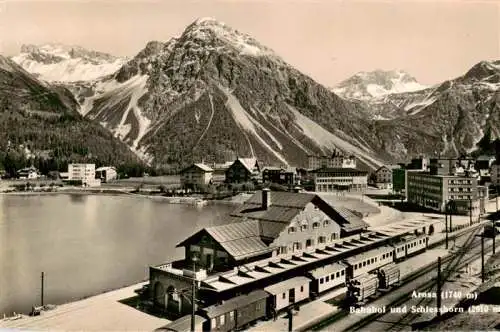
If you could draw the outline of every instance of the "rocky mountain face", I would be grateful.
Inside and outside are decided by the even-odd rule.
[[[270,49],[262,45],[252,38],[213,19],[199,19],[185,29],[182,35],[166,42],[150,41],[144,49],[113,72],[94,80],[62,83],[72,91],[83,117],[100,124],[127,145],[141,158],[153,166],[178,169],[192,162],[222,162],[227,155],[259,158],[263,164],[306,166],[307,154],[329,154],[334,148],[357,156],[362,166],[373,169],[384,163],[403,161],[418,154],[456,156],[474,149],[477,142],[487,134],[493,139],[500,137],[499,118],[500,61],[480,62],[461,77],[430,87],[422,86],[412,77],[402,71],[361,73],[345,81],[334,89],[341,97],[290,66]]]
[[[32,151],[51,151],[52,156],[60,160],[77,162],[82,161],[91,161],[106,164],[116,165],[121,163],[138,162],[137,158],[126,145],[115,138],[106,130],[97,124],[83,117],[78,111],[78,104],[71,93],[66,89],[53,86],[36,78],[10,59],[0,56],[0,154],[5,153],[11,147],[25,146]]]
[[[12,60],[29,72],[38,77],[39,79],[51,82],[70,82],[94,80],[113,73],[123,66],[127,59],[112,56],[108,54],[100,52],[88,50],[78,46],[70,46],[58,44],[45,44],[43,45],[22,45],[20,55],[12,57]]]
[[[138,154],[153,165],[177,167],[196,161],[219,161],[229,152],[244,157],[256,156],[265,164],[277,164],[305,166],[308,154],[328,153],[336,148],[355,155],[365,167],[374,168],[380,165],[385,156],[376,137],[373,125],[366,116],[365,109],[355,103],[344,100],[286,63],[271,50],[250,37],[212,19],[200,19],[186,28],[182,35],[167,42],[149,42],[145,49],[116,72],[106,78],[83,84],[74,84],[71,88],[81,105],[81,113],[90,119],[96,120],[125,142]]]
[[[419,91],[428,87],[419,83],[418,83],[416,79],[403,71],[390,71],[376,70],[371,72],[360,72],[338,84],[336,87],[332,89],[335,93],[347,99],[364,100],[369,100],[396,93]]]
[[[404,71],[390,71],[376,70],[371,72],[360,72],[338,84],[332,91],[344,98],[357,103],[367,110],[370,117],[377,120],[390,119],[397,117],[404,113],[404,109],[412,104],[415,100],[419,99],[428,87],[417,82],[417,80]]]
[[[473,151],[477,143],[484,137],[485,133],[491,134],[491,139],[500,138],[500,61],[483,61],[471,68],[467,73],[462,76],[417,93],[401,94],[387,96],[388,100],[392,100],[395,104],[400,103],[399,112],[392,121],[375,121],[377,135],[383,143],[383,148],[394,158],[407,157],[418,154],[437,154],[455,156]]]

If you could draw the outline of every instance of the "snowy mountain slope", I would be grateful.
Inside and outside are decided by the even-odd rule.
[[[365,100],[370,100],[396,93],[412,92],[422,90],[428,88],[428,87],[417,82],[415,78],[403,71],[390,71],[376,70],[371,72],[360,72],[338,84],[332,91],[341,96],[348,99]]]
[[[53,82],[57,81],[64,82],[86,81],[93,80],[113,73],[122,67],[126,59],[116,57],[103,53],[94,51],[90,51],[78,46],[70,46],[58,44],[47,44],[43,45],[22,45],[20,55],[12,57],[12,60],[29,72],[46,81]]]
[[[74,84],[71,88],[82,105],[81,112],[91,119],[98,121],[129,145],[144,158],[156,165],[176,167],[203,159],[216,161],[229,153],[245,156],[256,156],[265,163],[305,165],[309,153],[330,153],[335,147],[356,155],[367,167],[374,168],[383,163],[377,147],[378,143],[370,128],[370,124],[362,115],[364,111],[354,103],[344,100],[284,62],[278,55],[249,36],[213,19],[205,18],[196,21],[187,27],[181,36],[165,43],[151,42],[135,57],[114,74],[93,82]],[[323,138],[318,141],[317,130],[324,132]]]
[[[412,96],[411,102],[407,103],[397,118],[391,121],[377,121],[377,129],[378,135],[384,143],[384,147],[391,155],[399,157],[403,154],[419,154],[423,153],[455,156],[472,151],[476,148],[476,144],[483,138],[486,132],[490,132],[493,140],[500,137],[500,61],[482,61],[474,66],[464,75],[452,80],[447,81],[431,89],[423,90],[420,94]],[[396,96],[402,100],[409,99],[408,95],[402,94]]]
[[[71,160],[75,162],[88,161],[117,165],[130,162],[138,162],[137,158],[126,145],[112,136],[107,130],[83,117],[77,112],[78,104],[69,91],[39,80],[11,60],[0,55],[0,153],[6,152],[9,146],[18,146],[22,145],[32,151],[51,151],[58,162]]]

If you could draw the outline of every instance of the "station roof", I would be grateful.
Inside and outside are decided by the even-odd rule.
[[[406,234],[422,229],[422,227],[426,227],[441,222],[441,220],[413,220],[407,221],[406,220],[402,221],[381,226],[371,227],[367,229],[373,231],[390,236],[400,236]]]
[[[374,244],[388,239],[391,236],[372,232],[362,233],[348,238],[343,238],[334,243],[330,243],[324,246],[315,249],[300,251],[281,257],[274,257],[243,265],[240,266],[235,270],[209,277],[202,282],[203,286],[218,292],[238,287],[257,280],[261,280],[277,274],[295,269],[295,268],[336,256],[342,253],[351,251],[357,248],[361,248],[369,244]]]

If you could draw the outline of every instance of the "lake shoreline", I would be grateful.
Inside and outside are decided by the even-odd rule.
[[[70,188],[72,189],[67,189],[52,191],[36,191],[22,192],[18,191],[4,192],[0,192],[0,195],[13,196],[34,196],[57,195],[73,195],[120,196],[143,198],[154,200],[161,200],[171,204],[197,205],[202,206],[209,204],[214,205],[220,204],[227,205],[239,205],[244,203],[240,201],[220,200],[207,200],[199,197],[183,196],[168,196],[133,193],[129,191],[108,188],[102,189],[93,188],[85,189],[78,189]]]

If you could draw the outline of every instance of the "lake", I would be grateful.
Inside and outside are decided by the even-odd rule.
[[[40,304],[40,273],[45,272],[44,304],[61,304],[139,282],[147,278],[148,266],[183,258],[183,250],[174,246],[195,231],[207,226],[221,224],[224,218],[235,206],[212,205],[199,208],[139,197],[102,195],[56,194],[52,195],[0,195],[0,313],[29,312],[32,306]]]

